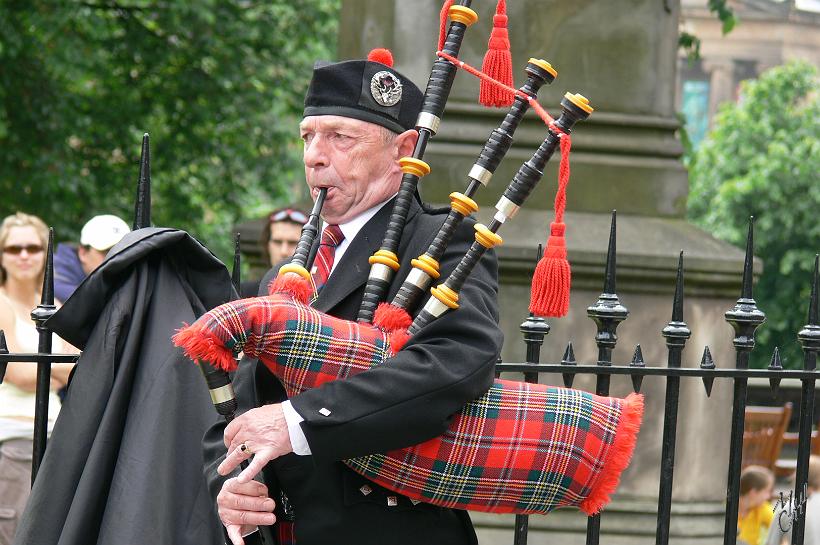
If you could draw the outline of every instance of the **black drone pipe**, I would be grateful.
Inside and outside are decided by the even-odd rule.
[[[421,297],[428,289],[433,280],[439,277],[439,262],[459,225],[466,216],[477,211],[478,207],[472,198],[480,186],[487,186],[496,169],[511,147],[514,134],[529,106],[529,100],[516,93],[513,104],[499,127],[493,130],[475,163],[468,174],[468,186],[464,193],[455,192],[450,195],[451,209],[441,228],[427,251],[412,262],[413,268],[392,301],[392,305],[405,310],[410,314],[414,312]],[[539,89],[545,84],[553,82],[557,73],[548,62],[538,59],[530,59],[525,69],[527,80],[519,90],[526,96],[536,98]]]
[[[396,253],[412,200],[416,192],[419,179],[430,172],[430,167],[422,160],[428,141],[437,132],[457,69],[453,64],[439,56],[433,65],[425,93],[422,107],[416,123],[418,138],[412,157],[404,157],[400,161],[404,173],[384,237],[381,247],[370,259],[371,268],[357,319],[361,322],[371,322],[378,304],[385,299],[390,283],[399,266],[399,260]],[[452,5],[448,12],[451,22],[441,50],[447,54],[457,57],[467,27],[476,22],[478,18],[475,12],[469,8],[471,0],[462,0],[459,5]]]
[[[432,295],[415,319],[409,329],[411,335],[449,310],[457,308],[459,292],[466,279],[487,250],[501,243],[501,237],[496,234],[505,221],[515,216],[532,190],[543,176],[543,170],[560,142],[560,133],[569,134],[576,122],[587,118],[592,110],[584,97],[567,93],[561,102],[562,114],[548,130],[547,136],[541,145],[531,158],[522,165],[495,206],[497,211],[489,227],[480,224],[476,225],[476,240],[453,272],[444,283],[431,290]]]

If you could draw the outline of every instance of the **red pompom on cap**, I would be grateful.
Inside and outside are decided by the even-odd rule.
[[[382,48],[378,48],[371,50],[367,57],[367,61],[378,62],[385,65],[389,67],[393,67],[393,58],[392,54],[388,49]]]

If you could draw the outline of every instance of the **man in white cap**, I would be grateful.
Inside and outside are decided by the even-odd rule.
[[[55,297],[61,301],[65,301],[86,277],[103,262],[109,250],[125,236],[130,230],[125,221],[115,215],[106,214],[93,217],[81,229],[80,243],[76,248],[69,244],[59,244],[54,257],[55,281]]]

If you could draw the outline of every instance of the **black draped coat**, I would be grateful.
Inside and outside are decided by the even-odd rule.
[[[229,300],[232,293],[229,274],[222,263],[184,231],[150,227],[129,234],[115,248],[101,267],[94,271],[48,323],[55,332],[83,350],[15,538],[14,545],[215,545],[224,543],[222,529],[202,475],[201,437],[217,417],[201,373],[171,342],[170,337],[183,322],[192,322],[206,310]]]

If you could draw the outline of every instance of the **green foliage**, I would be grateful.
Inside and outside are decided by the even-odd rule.
[[[314,59],[333,57],[340,0],[269,0],[261,3],[248,0],[94,0],[86,2],[63,0],[0,0],[0,175],[0,215],[19,210],[35,213],[54,226],[58,241],[75,238],[81,225],[94,213],[115,212],[131,222],[142,133],[151,133],[153,223],[190,230],[220,256],[230,256],[232,222],[289,198],[303,187],[297,124]]]
[[[728,5],[728,0],[708,0],[708,9],[722,22],[722,34],[726,35],[736,26],[737,22],[734,12]],[[700,50],[701,42],[698,37],[685,31],[681,31],[678,40],[678,46],[685,51],[690,62],[700,58]]]
[[[755,216],[755,253],[764,260],[764,271],[755,289],[755,297],[760,307],[767,315],[767,323],[758,330],[759,354],[771,354],[775,346],[780,346],[785,366],[796,367],[801,365],[802,357],[796,334],[806,322],[811,276],[815,255],[820,249],[820,94],[817,68],[805,62],[795,62],[766,71],[758,80],[743,83],[740,103],[725,105],[714,120],[714,128],[695,153],[690,171],[689,217],[717,237],[740,247],[744,246],[748,217]],[[768,364],[768,356],[760,356],[758,366]]]

